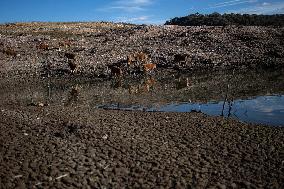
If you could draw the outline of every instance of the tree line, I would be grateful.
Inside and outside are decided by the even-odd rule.
[[[220,26],[233,25],[254,26],[284,26],[284,14],[265,15],[249,14],[237,14],[233,13],[227,14],[220,14],[215,12],[211,14],[201,14],[197,13],[188,15],[189,16],[181,17],[176,17],[168,21],[166,21],[165,25],[170,25],[191,26],[200,26],[204,25],[211,26]]]

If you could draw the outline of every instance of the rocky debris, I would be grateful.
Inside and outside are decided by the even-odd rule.
[[[40,107],[49,106],[49,104],[48,103],[38,102],[32,102],[27,105],[29,106],[33,106]]]
[[[21,56],[12,60],[7,57],[2,57],[2,66],[0,73],[15,75],[16,74],[33,74],[37,75],[47,71],[43,69],[43,62],[50,62],[50,75],[57,75],[64,72],[60,70],[70,69],[66,67],[66,53],[76,53],[76,62],[80,69],[81,74],[101,77],[110,75],[108,69],[108,65],[116,65],[117,63],[130,64],[137,62],[141,65],[147,63],[156,63],[158,70],[166,68],[171,69],[175,69],[186,72],[197,70],[214,70],[238,68],[248,68],[267,67],[272,68],[279,67],[283,67],[284,60],[283,58],[284,52],[283,43],[284,29],[275,27],[236,26],[216,27],[200,26],[194,27],[172,26],[153,26],[105,23],[18,23],[10,25],[0,25],[0,43],[3,47],[10,47]],[[124,74],[140,73],[138,69],[129,68]],[[48,44],[48,46],[42,45],[41,49],[35,48],[39,44]],[[67,59],[75,59],[71,56]],[[124,64],[121,69],[125,69]]]

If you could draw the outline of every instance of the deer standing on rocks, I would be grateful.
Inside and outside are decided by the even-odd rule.
[[[63,40],[65,41],[60,41],[59,44],[60,47],[64,47],[67,48],[71,46],[71,41],[67,40]]]
[[[143,69],[145,73],[147,73],[153,71],[155,68],[156,70],[156,64],[152,63],[146,63],[148,64],[143,64]]]
[[[73,73],[77,72],[78,66],[75,62],[75,59],[76,55],[72,53],[65,53],[65,57],[68,59],[68,63],[70,70],[71,68],[71,73]]]
[[[16,57],[17,55],[16,51],[11,48],[7,48],[2,51],[2,52],[7,55],[10,56]]]
[[[174,57],[174,62],[185,62],[187,58],[188,55],[186,54],[175,54]]]
[[[137,63],[143,62],[141,63],[146,63],[148,59],[148,55],[146,53],[141,52],[137,53],[131,54],[127,56],[127,62],[128,66],[134,65],[132,64],[139,62]]]
[[[48,50],[49,49],[49,45],[47,43],[43,42],[38,45],[37,46],[38,49],[44,50]]]
[[[116,66],[114,66],[112,65],[107,67],[110,69],[111,73],[112,76],[117,77],[117,76],[120,77],[122,76],[123,72],[121,68]]]

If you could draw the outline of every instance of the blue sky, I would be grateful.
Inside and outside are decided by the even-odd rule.
[[[41,21],[108,21],[152,24],[162,24],[166,21],[177,16],[184,16],[193,13],[210,13],[215,12],[224,13],[228,13],[232,12],[237,13],[248,13],[265,14],[284,13],[284,0],[198,0],[0,0],[0,23],[12,22]]]

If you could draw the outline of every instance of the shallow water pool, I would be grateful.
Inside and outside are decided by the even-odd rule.
[[[24,106],[35,105],[40,103],[47,104],[54,107],[65,106],[79,106],[87,111],[100,108],[109,109],[148,111],[179,112],[184,112],[199,111],[209,115],[230,117],[245,122],[277,126],[284,126],[284,70],[264,71],[256,71],[224,72],[205,74],[176,74],[178,73],[152,76],[144,76],[133,78],[108,78],[110,79],[80,78],[75,77],[69,78],[46,78],[40,81],[30,82],[24,85],[17,83],[3,86],[0,95],[0,105],[4,107],[6,105],[19,105]]]

